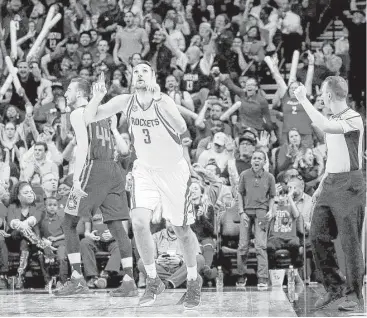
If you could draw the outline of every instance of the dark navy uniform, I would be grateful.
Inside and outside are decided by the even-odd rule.
[[[200,67],[200,62],[197,64],[193,70],[190,65],[187,65],[184,76],[183,77],[182,85],[181,89],[190,93],[195,93],[199,92],[202,88],[208,88],[210,83],[210,81],[209,76],[205,75],[202,71]]]
[[[114,159],[114,142],[112,137],[108,120],[106,119],[92,123],[87,126],[88,138],[88,152],[86,161],[80,177],[81,187],[89,195],[81,199],[76,198],[71,191],[65,209],[65,213],[82,217],[90,217],[100,208],[105,223],[109,221],[120,220],[128,220],[129,214],[125,189],[125,184],[126,176],[120,165]]]

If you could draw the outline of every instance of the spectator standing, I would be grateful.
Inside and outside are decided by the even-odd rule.
[[[182,90],[188,91],[191,95],[194,101],[196,110],[200,110],[208,96],[210,84],[209,77],[210,71],[214,56],[211,48],[207,48],[202,58],[201,56],[201,52],[199,48],[195,46],[190,46],[185,54],[178,49],[172,49],[177,59],[176,64],[184,73],[182,81]]]
[[[76,71],[81,63],[81,56],[77,53],[78,47],[78,40],[74,37],[69,37],[66,43],[66,47],[58,47],[54,52],[44,55],[41,60],[41,66],[42,70],[48,79],[53,81],[57,79],[57,72],[61,72],[62,68],[60,64],[64,61],[70,61],[70,66],[69,64],[70,69]],[[49,68],[49,64],[52,62],[50,69]]]
[[[124,21],[127,26],[117,32],[115,42],[115,46],[113,52],[114,61],[117,66],[121,64],[121,61],[128,65],[129,58],[135,53],[139,53],[143,58],[149,53],[150,47],[148,36],[145,30],[139,27],[134,24],[134,20],[135,16],[132,12],[127,12],[124,17]]]
[[[266,162],[266,155],[261,151],[257,151],[253,153],[251,161],[251,168],[241,173],[238,188],[238,205],[240,217],[240,234],[239,245],[237,254],[238,270],[240,276],[237,283],[241,286],[246,285],[246,279],[245,275],[246,269],[246,265],[249,249],[251,231],[254,225],[255,230],[255,246],[258,266],[257,273],[259,287],[268,287],[268,261],[266,249],[267,247],[267,225],[272,216],[273,212],[274,198],[276,194],[275,187],[275,180],[273,175],[267,172],[263,168]]]
[[[281,108],[283,120],[282,134],[282,138],[281,140],[283,144],[287,142],[288,136],[291,129],[296,128],[301,135],[303,145],[307,147],[313,147],[313,130],[310,118],[296,98],[294,92],[300,84],[299,82],[292,82],[287,86],[277,67],[277,62],[273,60],[273,65],[274,73],[272,74],[278,85],[278,89],[277,93],[280,100],[273,102],[274,106],[278,104]],[[309,72],[313,74],[314,64],[314,56],[309,53],[308,73]],[[308,94],[312,95],[312,90],[311,86],[312,76],[308,76],[305,84],[308,88]]]
[[[256,136],[252,132],[248,131],[240,137],[238,142],[239,144],[239,158],[235,159],[235,158],[229,160],[227,165],[222,174],[222,177],[226,179],[227,184],[229,184],[235,188],[238,186],[239,178],[242,172],[251,168],[251,159],[256,148]]]
[[[258,83],[255,78],[249,78],[246,82],[245,90],[235,85],[231,79],[226,75],[221,74],[220,78],[224,85],[228,87],[230,91],[241,97],[241,104],[234,104],[221,118],[223,121],[233,114],[238,110],[238,119],[234,122],[238,122],[237,127],[238,131],[240,131],[245,127],[250,127],[256,129],[259,133],[263,130],[272,130],[273,124],[270,115],[268,103],[263,94],[259,89]]]
[[[170,9],[167,13],[166,17],[162,24],[162,27],[166,29],[167,32],[171,38],[175,46],[178,47],[183,52],[186,48],[185,38],[180,30],[178,30],[177,21],[177,14],[174,9]]]
[[[270,0],[260,0],[260,5],[252,7],[249,14],[254,16],[258,19],[259,27],[265,31],[267,40],[265,41],[268,45],[268,50],[273,51],[275,48],[273,41],[273,39],[277,29],[278,14],[276,9],[268,4]]]
[[[108,0],[107,3],[107,10],[99,16],[97,24],[98,28],[97,29],[98,33],[101,34],[102,38],[109,42],[111,41],[111,37],[112,33],[116,31],[118,23],[123,23],[123,21],[124,13],[120,11],[120,7],[117,3],[117,0]]]
[[[1,13],[3,18],[2,23],[3,26],[10,26],[10,21],[14,20],[16,24],[17,36],[18,39],[22,37],[27,34],[28,28],[28,17],[26,12],[26,8],[22,4],[21,0],[9,0],[6,6],[4,1],[1,5],[3,8]],[[4,40],[8,38],[10,33],[10,27],[5,28]]]
[[[24,93],[28,98],[30,102],[33,106],[38,98],[37,93],[38,88],[40,85],[40,76],[36,79],[30,71],[29,66],[27,62],[23,60],[19,60],[17,63],[18,73],[19,80],[21,84],[21,88],[20,91],[16,91],[14,86],[13,92],[14,92],[10,101],[10,105],[15,105],[22,111],[26,110],[25,102],[22,96]]]
[[[296,50],[300,50],[301,46],[303,31],[301,24],[301,20],[300,16],[292,11],[289,0],[280,0],[280,7],[278,11],[279,17],[277,24],[282,34],[283,45],[284,49],[284,57],[286,62],[290,63],[292,59],[293,53]]]

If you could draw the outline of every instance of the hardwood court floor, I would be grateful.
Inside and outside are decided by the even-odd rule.
[[[194,311],[185,311],[182,305],[182,300],[185,290],[181,289],[175,290],[168,290],[158,297],[153,307],[138,307],[138,298],[113,298],[109,296],[107,290],[94,291],[87,295],[79,295],[61,298],[56,298],[42,290],[6,291],[0,291],[0,317],[11,316],[35,316],[39,317],[54,316],[124,316],[142,316],[155,317],[159,316],[174,317],[184,316],[205,317],[213,316],[218,317],[286,317],[309,316],[346,316],[352,316],[348,313],[324,311],[313,311],[312,306],[323,291],[322,287],[297,289],[298,298],[294,304],[290,303],[283,288],[269,288],[265,290],[260,290],[254,286],[245,288],[226,288],[220,294],[213,289],[203,289],[202,304]],[[144,292],[140,289],[139,296]]]

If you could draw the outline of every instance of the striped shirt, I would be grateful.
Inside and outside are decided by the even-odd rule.
[[[326,173],[339,173],[353,171],[362,169],[363,147],[363,143],[364,125],[360,114],[349,108],[348,108],[338,114],[331,116],[329,120],[338,122],[342,126],[343,132],[342,134],[332,134],[326,133],[325,137],[328,155],[326,165]]]

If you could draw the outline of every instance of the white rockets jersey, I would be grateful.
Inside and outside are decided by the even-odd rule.
[[[149,107],[145,110],[143,110],[137,99],[135,93],[129,103],[126,114],[129,125],[129,130],[131,137],[132,144],[134,147],[138,160],[145,165],[154,168],[163,168],[177,164],[183,157],[183,149],[180,137],[175,131],[164,117],[159,108],[159,102],[152,101]]]

